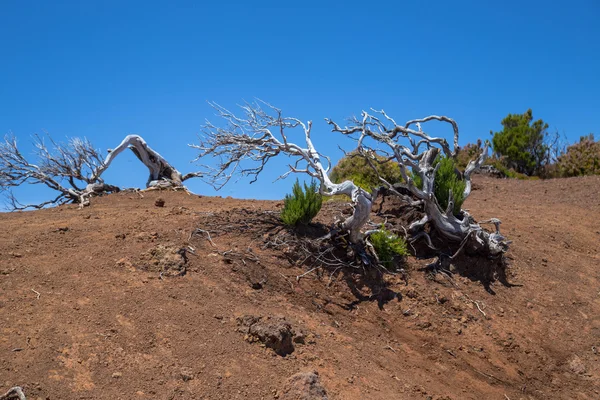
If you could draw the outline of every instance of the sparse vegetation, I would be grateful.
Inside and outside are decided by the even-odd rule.
[[[394,264],[394,259],[397,257],[405,257],[408,253],[405,239],[387,231],[383,225],[381,229],[371,234],[369,238],[380,262],[386,269],[391,270]]]
[[[600,141],[595,141],[593,133],[588,135],[581,137],[579,142],[568,147],[566,152],[558,158],[555,169],[555,173],[563,177],[590,175],[596,175],[600,174]]]
[[[286,195],[283,209],[281,213],[281,218],[284,224],[289,226],[306,225],[310,223],[313,218],[317,215],[321,208],[322,204],[322,197],[318,190],[317,182],[312,181],[310,185],[304,184],[304,191],[297,179],[293,186],[291,195]]]

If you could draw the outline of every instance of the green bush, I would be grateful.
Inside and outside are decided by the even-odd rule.
[[[508,169],[513,169],[517,172],[531,176],[531,175],[538,174],[543,167],[550,162],[552,146],[547,143],[548,137],[547,130],[548,124],[541,120],[533,121],[532,109],[528,109],[524,114],[510,114],[502,120],[503,130],[498,132],[490,132],[493,136],[492,140],[495,153],[502,157],[502,161]]]
[[[382,225],[381,229],[371,234],[369,238],[380,262],[387,270],[392,269],[393,265],[394,257],[398,256],[402,257],[408,254],[405,239],[389,232]]]
[[[305,182],[303,191],[297,179],[293,186],[292,195],[286,195],[283,209],[281,213],[281,218],[284,224],[290,226],[295,226],[300,224],[305,225],[309,224],[313,218],[317,215],[321,208],[322,204],[322,197],[318,190],[317,182],[312,181],[309,187]]]
[[[596,175],[600,174],[600,141],[595,141],[593,133],[589,135],[581,137],[579,142],[568,147],[566,153],[560,156],[556,164],[559,175],[565,177],[589,175]]]
[[[455,167],[455,163],[454,159],[447,157],[442,157],[438,159],[439,164],[440,164],[437,170],[434,183],[434,193],[438,202],[443,210],[446,210],[449,202],[449,192],[451,189],[454,200],[454,205],[453,212],[456,216],[460,213],[462,204],[464,201],[464,191],[466,184],[457,172]]]
[[[464,190],[466,185],[456,168],[456,163],[452,157],[438,156],[432,165],[436,167],[439,162],[440,165],[436,172],[434,184],[434,194],[441,208],[445,211],[448,206],[449,198],[449,190],[452,190],[454,201],[453,213],[456,215],[460,214],[461,208],[464,201]],[[421,190],[423,186],[423,183],[419,175],[414,174],[413,179],[416,186]]]
[[[340,183],[346,180],[350,180],[356,185],[369,192],[382,185],[378,177],[378,174],[387,181],[392,184],[397,183],[402,181],[400,169],[397,162],[393,161],[389,161],[381,163],[373,160],[373,164],[376,168],[377,172],[371,167],[365,158],[361,156],[356,152],[351,152],[339,161],[337,165],[332,170],[330,174],[330,179],[335,183]],[[386,159],[380,156],[374,155],[380,162]]]

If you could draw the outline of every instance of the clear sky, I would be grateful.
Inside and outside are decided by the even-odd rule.
[[[218,123],[207,99],[231,108],[244,100],[260,98],[282,108],[287,115],[315,121],[314,140],[318,149],[336,161],[342,155],[337,146],[351,149],[352,143],[330,131],[322,119],[328,117],[341,122],[369,107],[384,109],[399,122],[432,114],[443,114],[456,119],[461,130],[460,145],[489,137],[490,130],[500,130],[500,120],[509,113],[522,113],[532,107],[535,119],[542,118],[572,142],[582,135],[597,131],[600,102],[600,4],[597,0],[547,1],[305,1],[297,2],[275,1],[0,1],[0,133],[14,132],[25,153],[30,153],[29,141],[31,134],[47,132],[58,141],[70,136],[85,136],[103,150],[116,146],[126,134],[138,133],[184,174],[199,168],[189,163],[196,155],[186,144],[196,142],[205,118]],[[274,163],[252,186],[245,180],[225,187],[218,195],[246,198],[279,199],[291,188],[293,178],[272,185],[272,181],[286,170],[284,159]],[[121,154],[105,175],[107,182],[123,186],[144,187],[148,175],[143,165],[129,152]],[[26,187],[16,192],[25,202],[46,199],[48,195]],[[215,195],[207,185],[196,179],[187,184],[195,193]],[[451,135],[451,129],[436,125],[434,133]]]

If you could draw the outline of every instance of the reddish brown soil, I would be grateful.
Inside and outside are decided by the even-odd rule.
[[[262,247],[278,229],[276,214],[282,203],[192,196],[170,192],[137,194],[121,193],[93,200],[92,206],[79,211],[75,206],[0,215],[0,392],[20,384],[30,399],[282,399],[286,379],[298,372],[317,371],[330,399],[600,399],[600,177],[539,181],[498,180],[477,176],[476,189],[465,205],[478,220],[497,217],[503,221],[503,232],[514,241],[510,250],[509,287],[494,282],[490,294],[476,278],[431,276],[419,270],[428,260],[409,260],[407,287],[399,276],[388,276],[389,289],[398,293],[397,298],[371,302],[369,288],[352,293],[343,274],[312,273],[296,282],[306,267],[294,266],[278,251]],[[237,319],[247,314],[274,318],[280,315],[304,336],[304,344],[295,344],[295,352],[284,357],[247,336]],[[191,244],[197,254],[188,254],[187,273],[181,277],[175,261],[162,275],[155,246],[178,249]],[[327,203],[318,220],[329,224],[339,212],[339,204]],[[214,248],[203,234],[189,235],[196,227],[211,231]],[[165,200],[164,208],[154,205],[159,196]],[[178,254],[171,251],[169,262]]]

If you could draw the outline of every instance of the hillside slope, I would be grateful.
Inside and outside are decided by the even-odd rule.
[[[307,267],[291,264],[282,252],[265,246],[281,229],[276,218],[282,202],[224,199],[169,192],[121,193],[93,200],[93,206],[80,210],[73,206],[0,215],[0,394],[14,385],[22,385],[29,399],[291,399],[284,391],[285,381],[296,372],[317,371],[330,399],[600,399],[600,177],[539,181],[498,180],[477,176],[475,190],[464,206],[479,220],[500,217],[503,231],[513,242],[510,252],[509,287],[495,282],[488,293],[478,280],[455,275],[452,280],[418,271],[428,261],[410,259],[408,285],[398,276],[389,276],[384,298],[377,287],[369,289],[350,275],[318,270],[297,280]],[[282,315],[300,338],[293,352],[284,357],[252,339],[242,321],[248,314],[272,322]],[[327,202],[318,219],[328,225],[345,207]],[[195,250],[184,265],[179,250],[189,246]],[[212,243],[202,231],[190,237],[197,227],[210,232]],[[164,208],[154,205],[158,197],[165,200]]]

